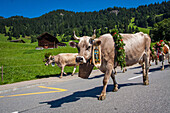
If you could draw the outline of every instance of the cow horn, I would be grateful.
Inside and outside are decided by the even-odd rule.
[[[96,28],[94,31],[94,34],[92,35],[92,39],[95,39],[96,37]]]
[[[76,36],[75,31],[73,32],[74,34],[74,38],[75,40],[79,40],[80,38]]]

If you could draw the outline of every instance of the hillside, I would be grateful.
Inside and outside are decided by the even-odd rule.
[[[166,2],[162,2],[161,4],[157,3],[143,6],[139,6],[138,8],[131,8],[129,9],[117,7],[109,8],[103,10],[91,12],[75,12],[62,10],[58,10],[52,11],[37,18],[25,18],[21,16],[14,16],[9,18],[5,18],[1,17],[0,20],[0,33],[4,34],[7,36],[12,36],[18,38],[22,36],[22,37],[29,36],[34,40],[32,40],[34,43],[36,36],[37,36],[44,32],[48,32],[51,34],[55,36],[59,36],[64,35],[64,37],[61,41],[67,41],[71,39],[73,30],[76,30],[76,32],[78,36],[87,35],[92,35],[92,33],[93,29],[97,29],[97,34],[98,36],[107,32],[108,32],[113,29],[117,29],[119,32],[130,33],[139,31],[136,27],[130,26],[132,27],[128,27],[131,22],[132,17],[134,20],[133,22],[135,26],[136,26],[144,28],[153,27],[154,24],[161,21],[166,18],[170,18],[170,1]]]

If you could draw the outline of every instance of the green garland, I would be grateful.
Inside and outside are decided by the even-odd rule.
[[[170,43],[168,41],[164,40],[160,40],[160,41],[155,43],[154,45],[150,47],[151,53],[153,56],[154,58],[155,56],[154,51],[162,52],[163,50],[163,48],[164,44],[168,44],[166,45],[170,46]],[[153,49],[154,48],[156,49]],[[157,57],[158,57],[158,56],[157,55]]]
[[[117,52],[116,60],[119,66],[120,64],[121,68],[121,69],[126,66],[126,64],[125,57],[126,57],[125,53],[125,49],[124,48],[125,44],[123,42],[122,37],[119,33],[115,32],[113,35],[113,38],[115,42],[115,46],[117,46],[115,48]]]
[[[165,41],[161,40],[155,44],[156,51],[158,49],[160,49],[160,51],[163,51],[164,42]]]
[[[170,42],[169,42],[165,40],[164,39],[165,44],[167,44],[170,48]]]

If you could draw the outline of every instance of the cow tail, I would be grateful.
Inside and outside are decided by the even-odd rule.
[[[147,70],[149,67],[149,60],[151,56],[150,55],[151,50],[150,52],[151,39],[150,36],[148,34],[144,34],[145,42],[146,45],[145,46],[146,60]]]

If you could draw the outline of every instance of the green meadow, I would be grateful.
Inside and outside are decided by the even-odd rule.
[[[47,66],[43,65],[46,63],[43,61],[45,53],[51,52],[50,53],[54,54],[52,55],[56,55],[60,53],[76,53],[78,49],[70,47],[68,44],[68,42],[66,42],[67,46],[65,47],[60,47],[53,49],[36,50],[35,48],[38,46],[37,42],[35,43],[30,43],[30,41],[27,41],[27,43],[16,43],[7,41],[7,38],[9,37],[6,37],[2,34],[0,34],[0,66],[3,66],[3,82],[0,81],[0,84],[8,84],[23,81],[37,79],[54,76],[59,77],[60,75],[61,70],[57,65],[54,67],[50,66],[52,65]],[[66,73],[71,73],[73,69],[73,67],[67,67],[66,65],[65,70]],[[0,75],[2,73],[0,68]],[[75,71],[78,72],[78,70]]]
[[[143,32],[144,33],[149,34],[149,33],[152,28],[153,27],[144,28],[136,26],[134,22],[135,20],[135,18],[132,18],[130,24],[129,22],[129,26],[127,27],[132,27],[133,25],[134,28],[138,27],[139,31]]]

